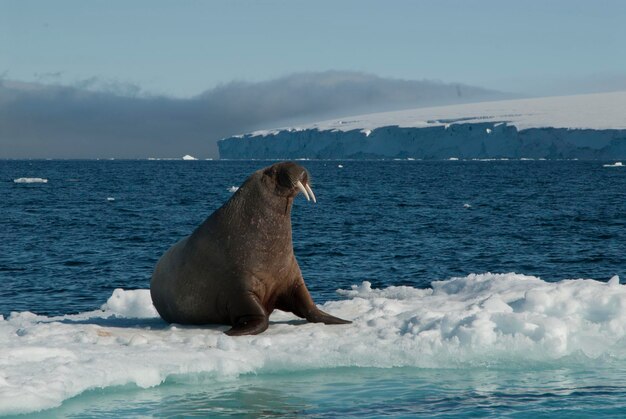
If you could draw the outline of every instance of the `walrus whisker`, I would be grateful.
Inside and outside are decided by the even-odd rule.
[[[316,203],[316,197],[311,188],[309,184],[307,183],[304,185],[310,196],[314,203]]]
[[[303,184],[299,181],[296,182],[296,187],[301,191],[307,200],[308,201],[310,201],[310,199],[309,195]]]

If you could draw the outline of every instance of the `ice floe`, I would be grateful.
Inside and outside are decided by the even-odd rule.
[[[228,326],[187,327],[167,324],[160,320],[151,303],[149,290],[115,290],[101,310],[48,318],[28,312],[13,313],[4,319],[0,316],[0,414],[28,412],[59,406],[64,400],[91,389],[132,384],[141,387],[156,386],[168,379],[202,374],[218,380],[234,379],[240,375],[342,367],[490,368],[533,367],[557,362],[574,368],[592,359],[596,362],[617,362],[626,367],[626,289],[616,276],[606,283],[588,279],[566,280],[550,283],[532,276],[488,273],[435,282],[427,290],[398,285],[376,290],[368,281],[339,292],[344,299],[323,304],[322,309],[340,317],[353,320],[353,324],[336,326],[307,323],[290,314],[278,311],[272,315],[269,330],[258,336],[229,337],[222,333]]]

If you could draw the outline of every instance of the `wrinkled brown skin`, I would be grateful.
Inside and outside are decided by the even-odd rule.
[[[291,207],[298,190],[290,184],[298,180],[305,184],[309,181],[307,170],[291,162],[283,162],[255,172],[224,205],[208,217],[194,232],[171,247],[158,261],[152,277],[150,289],[153,303],[161,317],[169,323],[198,325],[209,324],[227,324],[233,327],[225,332],[229,335],[258,334],[267,329],[269,316],[275,308],[290,312],[311,322],[321,322],[327,324],[343,324],[351,322],[330,315],[318,309],[309,294],[293,252],[291,220]]]

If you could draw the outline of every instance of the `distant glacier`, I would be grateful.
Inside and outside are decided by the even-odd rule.
[[[302,127],[292,127],[253,133],[221,139],[218,143],[221,159],[390,159],[396,158],[431,159],[490,159],[494,158],[573,159],[594,159],[603,160],[626,159],[626,92],[478,103],[372,114],[321,122]]]

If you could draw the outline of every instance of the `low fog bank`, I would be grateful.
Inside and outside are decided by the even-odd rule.
[[[0,158],[123,158],[178,157],[188,153],[200,158],[217,157],[216,141],[222,138],[255,130],[369,112],[510,98],[504,93],[456,83],[388,79],[362,73],[329,71],[318,73],[300,73],[262,82],[229,82],[188,99],[179,99],[160,96],[140,95],[137,89],[111,89],[95,91],[84,85],[62,86],[0,81]]]

